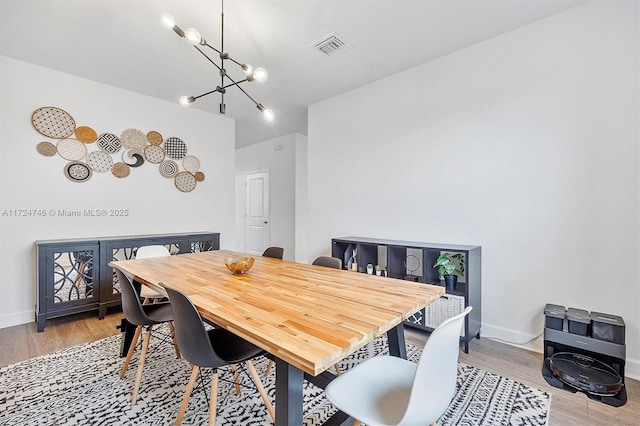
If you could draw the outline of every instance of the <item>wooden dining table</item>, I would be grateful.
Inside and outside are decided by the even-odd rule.
[[[109,264],[160,293],[165,285],[178,290],[187,295],[205,320],[230,331],[267,351],[276,360],[276,425],[303,425],[303,379],[323,388],[335,377],[329,370],[336,363],[383,334],[387,335],[390,354],[406,358],[403,322],[413,314],[436,300],[445,293],[444,287],[383,277],[272,258],[257,256],[253,268],[242,274],[233,274],[225,267],[225,258],[247,256],[228,249],[155,258],[114,261]],[[339,411],[324,424],[339,424],[348,417]]]

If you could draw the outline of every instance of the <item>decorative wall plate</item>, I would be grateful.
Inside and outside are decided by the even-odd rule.
[[[167,156],[175,160],[182,159],[187,153],[187,148],[185,142],[179,138],[175,137],[169,137],[164,143],[164,149]]]
[[[60,156],[66,160],[75,161],[83,159],[87,153],[87,146],[76,139],[68,138],[58,141],[57,146],[57,151]]]
[[[154,164],[158,164],[162,162],[165,158],[165,153],[162,147],[154,145],[148,145],[144,151],[144,155],[147,161]]]
[[[194,174],[194,177],[197,182],[201,182],[205,180],[205,176],[203,172],[199,171]]]
[[[186,171],[182,171],[177,174],[174,179],[175,186],[182,192],[191,192],[196,187],[197,183],[195,179],[194,175]]]
[[[82,162],[71,162],[64,166],[64,173],[66,177],[70,180],[74,182],[85,182],[91,178],[92,174],[91,168],[86,164]]]
[[[147,133],[146,137],[148,142],[152,145],[156,145],[158,146],[162,144],[163,140],[162,136],[159,132],[152,130]]]
[[[127,129],[122,132],[120,138],[123,147],[129,149],[134,148],[138,148],[143,149],[147,144],[147,140],[145,134],[141,131],[137,129]]]
[[[105,133],[100,135],[97,142],[98,146],[103,150],[111,154],[118,152],[121,148],[122,144],[119,138],[115,135],[111,133]]]
[[[177,163],[171,160],[167,160],[167,161],[162,162],[159,167],[160,173],[163,176],[167,178],[173,178],[178,172],[178,167]]]
[[[86,143],[94,143],[97,139],[97,134],[93,128],[86,126],[81,126],[75,129],[75,134],[76,138],[81,142]]]
[[[123,178],[128,176],[130,173],[130,166],[125,163],[121,162],[117,162],[112,166],[111,170],[113,175],[119,178]]]
[[[111,156],[107,153],[103,151],[95,151],[87,154],[87,163],[94,171],[99,172],[107,172],[112,168],[113,164],[113,160]]]
[[[37,152],[45,156],[54,156],[57,152],[57,150],[56,145],[46,141],[44,141],[39,143],[36,147]]]
[[[48,106],[46,107],[41,107],[33,112],[31,120],[34,127],[39,133],[45,136],[57,139],[61,139],[66,138],[72,135],[75,129],[76,125],[75,121],[72,116],[65,111],[56,107]]]
[[[137,150],[132,149],[122,153],[122,157],[123,163],[124,163],[131,167],[140,167],[145,161],[143,155],[137,152]],[[131,159],[135,159],[135,163],[130,163],[127,161],[127,157]]]
[[[188,155],[184,157],[182,161],[184,169],[189,172],[193,173],[197,172],[200,168],[200,162],[198,158],[192,155]]]

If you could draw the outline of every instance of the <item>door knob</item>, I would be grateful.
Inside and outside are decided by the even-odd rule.
[[[262,222],[265,224],[266,224],[269,222],[267,221]]]

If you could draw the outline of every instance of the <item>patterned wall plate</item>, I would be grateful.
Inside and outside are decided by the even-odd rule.
[[[87,154],[87,164],[96,172],[107,172],[112,168],[113,164],[113,160],[111,156],[107,153],[103,151],[95,151]]]
[[[185,142],[179,138],[175,137],[169,137],[164,143],[164,148],[167,156],[175,160],[182,159],[187,153],[187,148]]]
[[[100,135],[97,142],[98,146],[103,150],[111,154],[118,152],[121,148],[122,144],[119,138],[115,135],[111,133],[105,133]]]
[[[165,158],[165,153],[162,147],[154,145],[148,145],[144,151],[144,156],[150,163],[157,164],[161,163]]]
[[[131,149],[132,150],[124,151],[122,154],[122,159],[123,163],[124,163],[131,167],[140,167],[145,161],[143,155],[137,152],[137,150]],[[127,157],[131,159],[135,159],[135,163],[131,163],[127,161]]]
[[[92,174],[91,168],[86,164],[82,162],[71,162],[64,166],[64,173],[66,177],[70,180],[74,182],[85,182],[91,178]]]
[[[161,175],[167,178],[173,178],[178,172],[178,164],[175,162],[171,160],[167,160],[167,161],[162,162],[159,167],[159,168]]]
[[[75,120],[65,111],[59,108],[48,106],[46,107],[41,107],[33,112],[31,120],[34,127],[39,133],[45,136],[57,139],[61,139],[66,138],[72,135],[76,126]]]
[[[97,139],[97,134],[93,128],[86,126],[81,126],[75,129],[75,134],[76,138],[80,141],[84,143],[94,143]]]
[[[159,132],[153,130],[149,132],[146,134],[147,140],[151,145],[161,145],[163,141],[163,137],[162,136]]]
[[[194,178],[195,178],[197,182],[201,182],[205,180],[205,176],[203,172],[202,172],[199,171],[194,174]]]
[[[55,145],[49,142],[45,141],[44,141],[42,142],[41,142],[36,146],[37,152],[45,156],[53,156],[57,153],[57,149]]]
[[[197,184],[194,175],[189,172],[183,171],[177,174],[174,179],[175,186],[182,192],[190,192],[194,190]]]
[[[184,169],[189,172],[193,173],[197,172],[200,168],[200,162],[198,158],[192,155],[188,155],[184,157],[182,161]]]
[[[66,160],[75,161],[83,159],[87,153],[87,146],[76,139],[68,138],[58,141],[57,146],[57,151],[60,156]]]
[[[121,162],[117,162],[112,166],[111,170],[113,175],[119,178],[123,178],[128,176],[130,173],[130,166],[125,163]]]
[[[147,144],[147,140],[145,134],[141,131],[137,129],[127,129],[122,132],[120,139],[124,148],[130,149],[134,148],[143,149]]]

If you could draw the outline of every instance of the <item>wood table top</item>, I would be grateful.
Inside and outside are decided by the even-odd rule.
[[[251,270],[243,274],[233,275],[226,268],[224,258],[242,256],[246,254],[223,250],[155,258],[114,261],[109,264],[157,291],[164,285],[181,291],[189,297],[203,318],[231,331],[305,372],[315,376],[353,352],[394,327],[444,294],[444,287],[401,280],[259,256],[255,256],[255,262]]]

